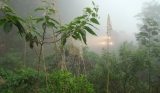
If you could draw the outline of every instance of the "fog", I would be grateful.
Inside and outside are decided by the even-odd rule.
[[[94,36],[88,34],[87,44],[90,48],[92,50],[98,53],[100,53],[102,48],[107,46],[100,43],[107,41],[106,40],[106,36],[107,28],[106,30],[107,24],[107,16],[109,13],[112,26],[112,30],[113,28],[111,39],[113,43],[114,44],[110,47],[118,47],[122,42],[127,41],[133,41],[134,44],[136,44],[135,33],[137,33],[139,31],[137,25],[139,22],[140,24],[140,20],[137,20],[136,15],[141,12],[143,4],[146,2],[152,1],[153,0],[93,0],[98,6],[99,4],[99,11],[98,13],[100,18],[99,21],[100,25],[96,27],[100,28],[99,29],[99,31],[95,29],[94,31],[97,33],[98,37]],[[83,11],[82,12],[83,8],[88,7],[92,7],[92,2],[89,0],[57,0],[60,12],[61,19],[63,24],[67,24],[77,16],[80,15],[82,15]],[[160,1],[156,0],[153,1],[156,1],[160,2]],[[116,48],[115,50],[117,50]]]
[[[101,43],[106,42],[107,23],[107,16],[109,13],[112,26],[113,32],[112,30],[111,42],[113,42],[113,43],[110,47],[112,48],[111,49],[116,51],[120,44],[125,41],[131,41],[136,45],[135,33],[136,33],[139,31],[137,25],[137,24],[141,22],[140,20],[136,20],[138,19],[134,16],[141,12],[143,4],[146,2],[153,1],[151,0],[92,0],[96,3],[95,4],[99,5],[99,10],[98,14],[100,18],[99,18],[98,22],[99,20],[100,25],[95,25],[99,30],[94,29],[95,33],[96,31],[97,36],[93,36],[89,34],[87,34],[87,46],[93,51],[100,53],[102,48],[105,47],[106,47],[106,45]],[[57,0],[57,2],[59,9],[62,25],[70,23],[74,18],[83,14],[83,9],[86,7],[93,7],[92,2],[91,0]],[[16,3],[11,0],[12,3],[8,3],[23,17],[26,17],[29,13],[34,14],[32,11],[38,6],[38,1],[29,0],[25,1],[21,0],[16,0],[18,1],[20,1]],[[27,12],[24,13],[21,13],[22,10]],[[159,2],[160,2],[159,0],[153,0]]]
[[[0,0],[0,93],[75,93],[160,93],[160,25],[160,0]],[[95,4],[99,6],[98,14],[99,18],[97,23],[97,7]],[[86,40],[86,32],[90,32],[87,35],[87,43]],[[83,40],[86,44],[82,44]],[[89,9],[94,9],[93,11]],[[111,22],[111,24],[106,24]],[[107,30],[112,32],[107,32]],[[78,41],[80,39],[82,42]],[[58,8],[57,10],[56,4]]]

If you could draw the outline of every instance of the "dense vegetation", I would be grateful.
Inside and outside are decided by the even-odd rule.
[[[3,14],[0,18],[0,26],[2,26],[0,34],[0,76],[0,93],[106,93],[106,89],[108,70],[107,66],[110,70],[109,77],[109,93],[160,93],[160,64],[159,59],[160,55],[160,39],[159,35],[160,31],[159,27],[160,21],[160,9],[159,11],[160,6],[157,2],[151,3],[146,3],[141,13],[136,16],[138,18],[143,22],[139,26],[140,32],[135,35],[137,39],[138,45],[136,46],[131,42],[126,41],[119,47],[119,51],[110,52],[108,58],[108,51],[102,48],[102,55],[99,55],[94,52],[90,51],[88,47],[82,47],[82,49],[79,49],[73,44],[72,39],[78,40],[86,45],[86,31],[93,35],[97,34],[92,30],[93,28],[98,29],[93,25],[99,25],[99,22],[97,21],[98,15],[98,6],[92,2],[94,8],[85,8],[83,16],[79,16],[69,23],[69,24],[62,26],[59,19],[57,18],[55,10],[53,8],[54,3],[49,3],[44,0],[42,0],[43,6],[36,8],[34,12],[43,12],[43,16],[33,16],[29,15],[27,19],[22,18],[11,8],[3,2],[0,2],[0,8]],[[45,44],[49,44],[52,46],[54,45],[53,53],[44,55]],[[50,31],[53,35],[46,34]],[[16,32],[13,31],[18,31],[18,35]],[[16,34],[14,36],[10,34]],[[19,46],[20,43],[23,46]],[[108,66],[108,60],[110,65]],[[52,41],[47,40],[51,39]]]

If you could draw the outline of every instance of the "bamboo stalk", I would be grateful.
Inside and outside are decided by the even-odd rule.
[[[110,45],[109,41],[110,42],[109,38],[110,40],[110,36],[112,29],[111,22],[110,21],[110,17],[108,13],[107,26],[107,69],[108,67],[107,76],[107,83],[106,88],[107,86],[106,93],[109,93],[109,75],[110,71],[109,64],[109,43]]]

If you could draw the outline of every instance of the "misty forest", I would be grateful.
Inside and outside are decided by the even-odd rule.
[[[116,31],[114,19],[114,14],[110,13],[104,14],[106,19],[103,19],[99,13],[101,6],[96,1],[98,0],[87,0],[92,6],[83,7],[81,11],[71,5],[64,7],[68,1],[73,2],[75,5],[76,0],[37,0],[1,0],[0,3],[0,93],[160,93],[160,3],[153,0],[145,2],[141,5],[140,11],[133,15],[135,20],[138,20],[136,24],[137,32],[133,33],[135,40],[130,40],[124,37],[132,38],[130,35]],[[98,38],[102,38],[99,33],[103,34],[103,42],[99,41],[97,42]],[[67,10],[67,7],[75,10]],[[104,9],[103,13],[108,11]],[[66,23],[64,19],[69,20]],[[79,4],[80,6],[84,6],[83,4]],[[84,2],[83,0],[78,1],[80,2]],[[124,23],[119,22],[119,25]],[[102,18],[103,23],[100,22]],[[98,1],[102,3],[104,1]],[[60,7],[62,3],[63,7]],[[124,17],[120,19],[126,19]],[[106,24],[103,27],[102,24]],[[102,32],[101,28],[104,28]]]

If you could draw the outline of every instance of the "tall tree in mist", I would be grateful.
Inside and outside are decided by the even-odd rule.
[[[107,66],[108,70],[107,74],[108,72],[107,77],[107,88],[106,93],[109,93],[109,76],[110,70],[109,66],[110,64],[109,59],[110,55],[109,51],[110,53],[109,48],[109,46],[113,43],[110,43],[111,34],[112,28],[112,27],[109,14],[108,13],[107,24],[107,50],[108,54],[107,55]]]
[[[148,93],[152,92],[151,91],[151,63],[153,63],[153,59],[154,61],[156,56],[157,58],[157,52],[154,51],[159,51],[158,46],[159,48],[159,37],[158,37],[160,33],[159,25],[160,23],[160,15],[159,17],[160,12],[159,7],[160,9],[160,4],[156,2],[152,1],[153,2],[148,2],[144,3],[144,5],[142,11],[142,12],[135,16],[142,21],[142,24],[139,24],[139,28],[140,32],[136,34],[136,37],[139,43],[144,46],[148,48],[148,54],[149,58],[148,67]]]

